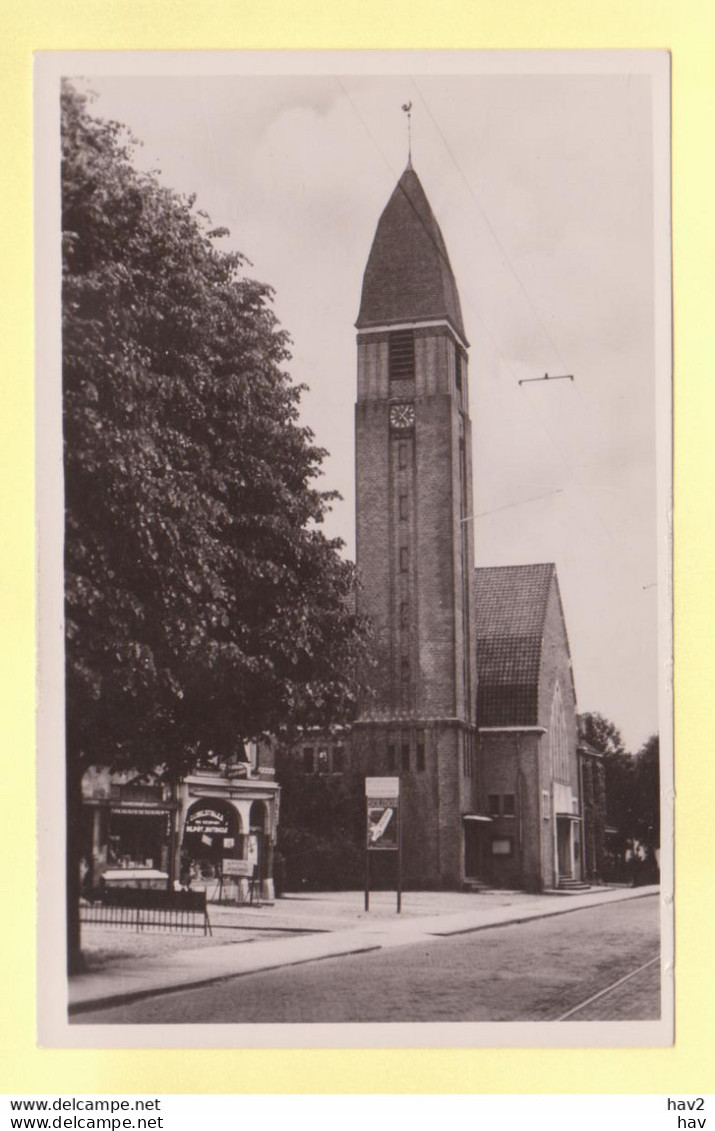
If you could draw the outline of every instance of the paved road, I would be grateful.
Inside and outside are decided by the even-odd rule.
[[[237,978],[190,991],[182,991],[82,1015],[81,1024],[166,1023],[477,1021],[554,1020],[658,955],[658,900],[656,896],[573,912],[565,915],[350,957],[338,958]],[[638,975],[573,1020],[612,1019],[651,1020],[659,1017],[659,968],[657,963],[645,976]]]

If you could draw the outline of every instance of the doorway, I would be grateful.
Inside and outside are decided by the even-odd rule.
[[[572,822],[567,818],[557,816],[557,847],[558,875],[559,879],[573,879],[573,861],[571,828]]]
[[[482,879],[484,870],[484,852],[482,831],[477,822],[471,821],[464,821],[464,867],[465,879]]]

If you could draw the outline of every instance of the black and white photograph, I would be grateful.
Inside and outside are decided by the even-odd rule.
[[[362,1046],[652,1046],[672,1043],[673,1003],[670,144],[667,52],[46,53],[36,63],[39,632],[39,1025],[43,1044],[83,1047]]]

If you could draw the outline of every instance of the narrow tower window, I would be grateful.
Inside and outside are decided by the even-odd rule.
[[[406,520],[408,517],[408,497],[405,493],[399,496],[399,516],[400,520]]]
[[[408,572],[409,559],[408,548],[405,546],[401,546],[399,552],[399,566],[400,572]]]
[[[459,347],[455,347],[455,381],[457,390],[461,392],[462,386],[462,367],[463,361],[461,351]]]
[[[395,331],[389,334],[389,379],[413,379],[415,374],[415,361],[414,336],[411,330],[405,331]]]
[[[418,772],[425,772],[425,739],[423,730],[417,733],[416,760],[416,767]]]

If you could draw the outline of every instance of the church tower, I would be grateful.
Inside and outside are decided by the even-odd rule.
[[[377,633],[379,662],[374,695],[353,729],[353,758],[364,773],[400,774],[403,803],[403,873],[408,884],[458,886],[464,879],[463,814],[473,813],[476,800],[476,672],[473,594],[473,527],[471,437],[466,340],[456,284],[441,232],[420,181],[409,163],[379,220],[364,276],[357,327],[356,482],[357,564],[360,578],[359,609],[371,617]]]

